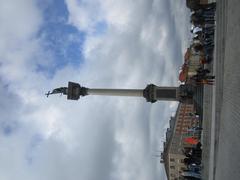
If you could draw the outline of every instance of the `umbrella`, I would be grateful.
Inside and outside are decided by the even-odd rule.
[[[187,60],[190,58],[191,53],[189,48],[188,48],[184,56],[184,59]]]
[[[187,72],[183,70],[182,70],[179,75],[179,79],[181,82],[185,82],[187,78]]]
[[[185,142],[189,144],[195,145],[200,141],[198,139],[193,137],[188,137],[190,138],[184,138],[184,142]]]

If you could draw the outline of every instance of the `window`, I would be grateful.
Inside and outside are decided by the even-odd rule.
[[[170,162],[175,162],[175,159],[174,158],[170,158]]]
[[[175,166],[170,166],[170,169],[175,169]]]

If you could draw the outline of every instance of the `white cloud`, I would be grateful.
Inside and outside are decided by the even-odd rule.
[[[6,118],[1,123],[16,121],[17,125],[8,136],[4,135],[4,129],[1,129],[0,168],[0,179],[7,180],[19,178],[24,179],[43,179],[47,180],[62,179],[117,179],[121,180],[140,179],[160,179],[163,175],[163,167],[152,156],[161,145],[160,140],[164,133],[164,129],[176,104],[172,103],[163,103],[149,104],[142,98],[94,97],[84,97],[77,102],[71,101],[66,101],[66,97],[53,96],[48,99],[43,96],[44,92],[51,88],[66,86],[68,80],[79,82],[88,87],[133,88],[145,88],[148,83],[154,83],[158,85],[177,85],[177,65],[181,63],[181,52],[186,46],[186,29],[182,30],[183,24],[187,24],[187,13],[178,9],[183,6],[179,1],[171,5],[166,1],[155,0],[153,1],[141,0],[134,2],[105,0],[107,1],[87,1],[65,0],[69,11],[69,22],[80,30],[87,33],[83,51],[85,62],[79,67],[67,66],[57,71],[52,78],[48,79],[44,72],[36,72],[37,64],[51,66],[51,48],[47,52],[42,49],[42,40],[36,35],[43,24],[42,13],[34,1],[26,0],[16,2],[11,1],[1,2],[0,9],[0,67],[0,88],[2,103],[0,103],[1,117]],[[99,22],[106,22],[107,30],[99,36],[94,36],[94,29]]]
[[[103,18],[101,13],[101,9],[100,5],[101,5],[98,1],[92,0],[85,0],[81,1],[75,0],[66,0],[66,4],[68,8],[70,15],[69,19],[69,23],[73,24],[79,28],[79,29],[92,32],[94,27],[96,23],[100,22]]]

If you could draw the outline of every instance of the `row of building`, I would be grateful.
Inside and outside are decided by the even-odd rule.
[[[188,131],[190,127],[195,127],[199,122],[197,116],[193,113],[195,113],[194,105],[193,104],[189,104],[179,103],[176,113],[174,117],[171,117],[169,122],[170,126],[167,130],[166,135],[166,139],[164,143],[164,149],[162,153],[161,154],[161,163],[164,163],[166,173],[169,180],[176,180],[180,178],[182,172],[187,169],[186,165],[184,164],[184,160],[185,156],[183,152],[184,149],[193,147],[193,145],[188,143],[184,140],[189,137],[198,136]]]

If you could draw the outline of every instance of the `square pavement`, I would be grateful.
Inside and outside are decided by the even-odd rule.
[[[239,45],[240,39],[240,0],[217,0],[215,46],[215,51],[213,64],[208,66],[216,77],[215,86],[205,86],[204,91],[204,104],[203,127],[202,141],[203,145],[203,179],[230,180],[235,180],[240,179],[240,49]]]

